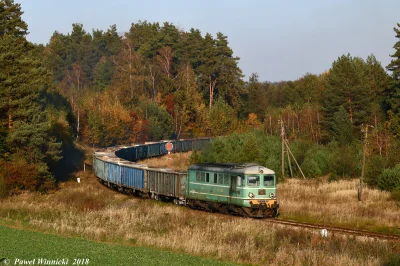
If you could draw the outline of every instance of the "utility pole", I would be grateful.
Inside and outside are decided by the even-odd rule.
[[[367,145],[368,131],[368,127],[374,128],[370,125],[365,125],[365,127],[362,126],[362,130],[361,131],[365,133],[364,146],[363,153],[362,170],[360,181],[360,184],[358,197],[359,201],[362,201],[363,183],[364,176],[365,162]]]
[[[281,132],[282,148],[282,179],[284,179],[284,160],[285,160],[284,156],[285,138],[285,133],[283,124],[283,120],[282,117],[280,121],[281,125]]]
[[[288,151],[294,160],[298,168],[304,179],[305,179],[305,176],[301,168],[293,154],[290,149],[289,144],[286,138],[285,141],[284,139],[287,149],[287,153]]]

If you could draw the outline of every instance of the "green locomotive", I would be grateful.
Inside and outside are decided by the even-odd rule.
[[[186,204],[193,208],[229,213],[257,218],[274,217],[278,215],[279,204],[277,203],[276,192],[276,176],[274,171],[265,167],[254,164],[238,164],[216,163],[205,163],[190,166],[187,173],[186,194]]]

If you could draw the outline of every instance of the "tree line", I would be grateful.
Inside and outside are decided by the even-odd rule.
[[[372,54],[365,60],[348,54],[339,56],[328,71],[319,75],[307,74],[295,81],[261,82],[255,72],[246,82],[238,64],[239,60],[229,46],[228,37],[223,34],[203,34],[197,29],[183,30],[168,22],[162,24],[143,21],[132,23],[128,32],[119,33],[115,24],[105,31],[97,30],[86,32],[82,24],[74,23],[70,33],[54,32],[47,45],[27,42],[28,26],[21,18],[23,12],[20,5],[11,0],[0,0],[0,165],[0,194],[21,189],[44,190],[52,187],[62,165],[75,166],[70,158],[82,158],[73,145],[76,140],[92,146],[107,146],[173,138],[185,138],[229,135],[233,133],[245,133],[257,128],[267,135],[280,136],[280,123],[284,124],[289,142],[300,141],[323,147],[334,143],[340,147],[352,147],[355,152],[363,140],[362,126],[369,124],[374,127],[368,139],[368,157],[387,162],[377,172],[392,168],[399,145],[400,131],[400,40],[396,44],[392,62],[384,69]],[[396,38],[400,39],[399,28],[395,28]]]

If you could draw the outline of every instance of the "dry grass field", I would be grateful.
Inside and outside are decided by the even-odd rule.
[[[327,176],[315,179],[286,179],[284,183],[279,183],[277,187],[278,191],[277,194],[280,204],[281,219],[290,219],[298,221],[311,222],[321,224],[360,228],[375,231],[400,233],[400,203],[391,198],[390,193],[365,187],[363,191],[363,202],[358,201],[358,195],[357,190],[359,186],[359,179],[343,180],[335,182],[328,182]],[[189,165],[189,159],[191,152],[178,154],[171,154],[171,167],[174,169],[186,170]],[[156,167],[167,167],[167,156],[159,158],[153,158],[142,161],[143,163]]]
[[[281,211],[283,219],[291,219],[322,224],[361,228],[375,231],[390,232],[396,232],[400,234],[400,203],[391,198],[390,193],[382,191],[376,189],[364,188],[363,193],[363,202],[358,201],[358,196],[357,189],[359,185],[359,180],[342,180],[335,182],[328,182],[326,178],[313,179],[315,180],[293,179],[289,179],[285,182],[278,185],[278,197],[280,201]]]
[[[76,177],[80,177],[81,183],[72,180],[61,185],[61,189],[50,194],[26,193],[0,201],[0,224],[11,227],[47,232],[66,236],[79,237],[97,241],[158,248],[163,250],[180,252],[238,263],[262,265],[381,265],[390,261],[397,263],[400,259],[396,254],[400,254],[400,243],[393,241],[382,241],[342,235],[331,235],[327,238],[322,238],[318,232],[307,231],[275,225],[265,221],[197,211],[167,203],[141,199],[119,193],[103,186],[95,178],[93,174],[80,172]],[[365,189],[364,202],[357,202],[356,180],[345,180],[330,183],[323,178],[313,180],[291,179],[278,185],[278,197],[280,201],[281,218],[312,222],[329,225],[337,225],[364,228],[381,231],[392,231],[400,225],[400,206],[387,193],[369,189]],[[187,169],[190,153],[172,154],[171,166],[176,169]],[[166,167],[167,157],[149,159],[143,162],[153,166]]]
[[[182,153],[171,153],[170,156],[170,160],[171,168],[173,169],[186,171],[189,166],[189,159],[192,153],[191,150],[190,152]],[[164,168],[166,168],[168,164],[168,156],[161,156],[163,157],[158,157],[146,159],[141,161],[141,163],[155,167]]]
[[[63,184],[60,190],[50,194],[26,193],[0,201],[0,224],[8,226],[89,239],[98,241],[158,248],[170,251],[182,252],[226,261],[264,265],[380,265],[391,258],[397,260],[394,256],[400,253],[400,243],[391,241],[381,241],[351,237],[337,236],[322,238],[318,233],[274,225],[264,221],[196,211],[171,204],[131,197],[109,189],[98,183],[91,173],[78,173],[81,180],[80,185],[74,180]],[[376,223],[389,226],[399,222],[399,206],[389,200],[387,194],[373,195],[380,192],[367,191],[367,201],[359,206],[355,203],[348,202],[350,210],[339,208],[355,196],[351,192],[353,181],[344,181],[329,184],[324,182],[296,180],[291,180],[279,186],[282,216],[288,217],[304,215],[310,219],[314,217],[320,222],[332,215],[333,220],[353,223],[351,212],[362,218],[363,213]],[[363,206],[379,198],[374,206],[383,206],[383,210],[369,211]],[[326,195],[319,201],[318,195]],[[380,217],[384,213],[386,217]]]

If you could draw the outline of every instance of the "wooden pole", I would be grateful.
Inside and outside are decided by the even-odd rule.
[[[290,176],[293,177],[293,172],[291,164],[290,156],[288,152],[286,152],[287,154],[288,163],[290,172]]]
[[[292,153],[289,147],[287,140],[285,140],[285,142],[287,149],[290,153],[295,162],[303,177],[305,180],[305,176],[300,167],[296,159]]]
[[[282,149],[282,170],[281,168],[282,172],[282,180],[284,177],[284,150],[285,143],[284,140],[284,128],[282,118],[281,116],[281,133]]]
[[[367,145],[368,131],[368,127],[371,125],[366,125],[365,128],[365,136],[364,143],[363,156],[362,167],[362,171],[360,180],[359,197],[359,201],[362,201],[363,185],[364,174],[365,164],[366,153]]]

